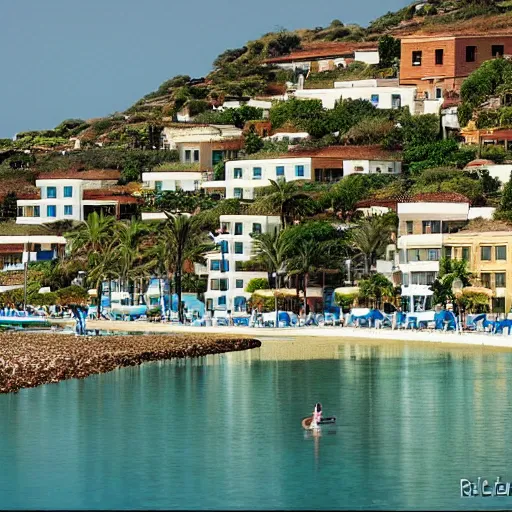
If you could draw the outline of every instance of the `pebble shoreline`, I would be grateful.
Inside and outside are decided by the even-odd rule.
[[[237,336],[203,334],[122,336],[82,336],[42,333],[0,333],[0,393],[14,393],[22,389],[74,378],[84,378],[94,374],[105,373],[120,367],[133,366],[147,362],[174,358],[197,357],[213,354],[244,350],[260,347],[262,342],[253,338]]]

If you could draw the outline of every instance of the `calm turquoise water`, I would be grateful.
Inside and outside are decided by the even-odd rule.
[[[512,508],[512,498],[459,498],[459,478],[512,479],[512,353],[453,350],[396,345],[371,346],[346,343],[280,341],[267,343],[260,349],[187,361],[161,362],[23,391],[16,395],[0,395],[0,509],[223,509],[325,509],[348,508],[403,509]],[[324,426],[320,437],[312,437],[300,428],[301,418],[309,414],[316,400],[323,402],[325,414],[338,416],[338,426]]]

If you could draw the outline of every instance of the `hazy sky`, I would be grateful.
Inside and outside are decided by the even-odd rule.
[[[338,0],[260,0],[248,2],[243,0],[87,0],[81,2],[70,0],[0,0],[0,45],[2,49],[0,80],[0,137],[12,137],[16,132],[34,129],[50,129],[66,118],[88,118],[106,115],[126,109],[144,95],[156,89],[163,81],[177,74],[187,74],[197,78],[209,72],[214,58],[226,49],[240,47],[247,41],[280,27],[290,29],[326,26],[334,19],[365,25],[374,18],[409,4],[409,0],[360,0],[353,2]]]

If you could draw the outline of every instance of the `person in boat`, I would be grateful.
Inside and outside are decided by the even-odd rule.
[[[322,418],[322,407],[321,403],[316,403],[314,409],[313,413],[311,426],[313,427],[319,424]]]

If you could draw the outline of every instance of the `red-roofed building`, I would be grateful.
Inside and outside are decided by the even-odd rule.
[[[374,42],[318,42],[304,45],[303,49],[295,51],[287,55],[266,59],[264,63],[286,69],[299,70],[317,72],[325,71],[334,69],[338,67],[345,67],[353,61],[360,61],[369,64],[378,64],[379,60],[378,45]]]
[[[117,183],[120,177],[120,172],[116,170],[91,170],[79,172],[54,172],[41,174],[36,181],[36,185],[39,189],[39,199],[18,199],[18,209],[17,224],[41,224],[60,220],[85,221],[88,215],[95,211],[121,218],[129,218],[136,213],[138,199],[131,196],[132,190],[125,187],[118,187]]]
[[[324,148],[305,150],[291,151],[280,156],[268,159],[234,160],[226,163],[226,179],[222,181],[209,181],[201,183],[204,189],[224,189],[226,198],[241,198],[250,199],[254,198],[254,189],[269,185],[271,180],[284,178],[288,181],[301,180],[327,182],[337,181],[350,174],[367,174],[371,173],[394,174],[402,173],[402,158],[399,153],[388,151],[379,146],[334,146]]]

